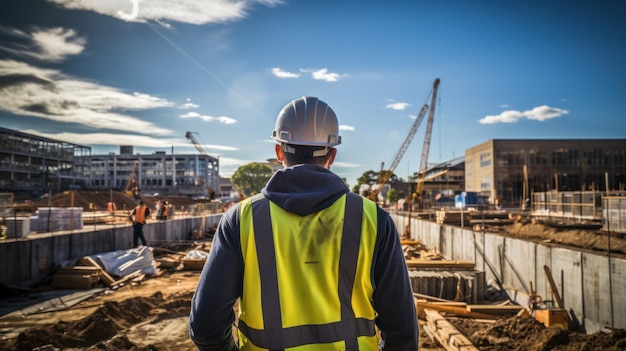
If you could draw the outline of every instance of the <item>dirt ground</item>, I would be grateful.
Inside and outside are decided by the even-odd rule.
[[[492,324],[490,323],[478,322],[472,319],[451,318],[450,322],[461,332],[468,337],[479,350],[492,351],[521,350],[546,351],[550,350],[559,351],[605,350],[610,351],[626,350],[626,330],[618,330],[612,333],[599,333],[588,335],[564,330],[558,327],[547,328],[533,318],[513,317],[499,320]]]
[[[26,315],[18,311],[0,316],[0,350],[47,350],[106,350],[111,351],[132,350],[145,351],[182,350],[195,350],[189,338],[187,325],[191,298],[201,272],[172,269],[161,269],[161,274],[147,277],[139,283],[128,283],[114,290],[106,289],[96,292],[88,299],[69,307],[55,311],[45,311]],[[494,351],[513,350],[558,350],[563,351],[586,350],[626,350],[626,330],[617,330],[612,333],[601,333],[590,335],[563,330],[556,327],[546,328],[533,318],[511,317],[492,322],[448,316],[448,320],[480,350]],[[555,228],[529,220],[501,227],[501,234],[559,245],[574,246],[588,250],[607,252],[609,245],[608,236],[601,231]],[[423,328],[425,321],[420,321],[420,350],[440,351],[445,349],[431,339]],[[623,235],[617,234],[610,237],[610,249],[612,253],[626,254],[626,240]],[[97,200],[98,206],[105,206],[109,199],[109,192],[100,194],[79,194],[80,203]],[[36,296],[37,292],[33,291],[20,297],[27,300]]]
[[[0,317],[0,350],[41,350],[65,350],[69,351],[86,350],[105,350],[110,351],[133,350],[137,351],[194,350],[194,346],[189,338],[187,325],[191,298],[199,277],[200,271],[162,270],[160,275],[147,278],[139,283],[129,283],[114,290],[108,289],[95,293],[92,297],[70,307],[51,312],[34,313],[26,315],[17,311]],[[626,331],[620,330],[614,332],[589,335],[562,330],[556,327],[546,328],[533,318],[512,317],[490,322],[471,319],[450,317],[449,321],[471,341],[478,349],[492,351],[517,350],[559,350],[563,351],[586,350],[626,350]],[[425,321],[420,321],[420,350],[429,351],[446,350],[435,341],[431,340],[423,328]]]

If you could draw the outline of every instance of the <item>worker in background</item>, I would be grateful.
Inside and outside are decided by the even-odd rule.
[[[146,222],[146,220],[150,214],[150,212],[148,208],[145,204],[143,200],[139,200],[138,204],[131,212],[129,216],[129,220],[133,223],[133,247],[137,247],[140,239],[144,247],[148,245],[147,244],[143,231],[143,227]]]
[[[167,220],[169,212],[169,204],[167,200],[164,200],[163,204],[162,213],[162,220]]]
[[[156,219],[158,220],[162,220],[163,214],[163,209],[164,205],[162,201],[160,200],[158,200],[155,207],[156,209]]]
[[[398,232],[389,215],[373,202],[349,191],[344,181],[330,170],[337,153],[335,146],[341,144],[337,117],[328,105],[314,97],[302,97],[287,104],[279,113],[272,138],[279,143],[275,146],[276,158],[285,166],[273,175],[261,193],[240,202],[225,213],[219,222],[208,257],[192,300],[190,316],[190,337],[199,350],[282,350],[286,349],[311,350],[378,350],[417,350],[418,328],[412,291]],[[233,306],[239,298],[238,342],[234,341],[231,328],[235,320]]]

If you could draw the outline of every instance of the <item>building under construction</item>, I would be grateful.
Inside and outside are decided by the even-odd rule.
[[[135,190],[151,194],[158,192],[164,195],[199,197],[208,197],[211,192],[219,192],[219,159],[204,152],[200,154],[167,154],[162,150],[148,155],[134,154],[132,146],[120,146],[120,154],[93,155],[91,147],[79,145],[4,128],[0,128],[0,192],[11,192],[28,198],[50,192],[59,192],[72,189]]]
[[[475,192],[487,198],[491,204],[501,204],[505,206],[521,206],[536,192],[557,191],[579,191],[594,190],[598,191],[623,190],[626,185],[626,139],[584,139],[514,140],[493,139],[465,150],[465,192]]]
[[[219,192],[219,159],[208,155],[190,154],[167,154],[163,151],[158,151],[152,154],[134,154],[132,146],[121,146],[120,154],[96,155],[90,156],[91,172],[90,184],[92,189],[124,189],[132,191],[135,186],[143,193],[181,196],[202,197],[208,197],[210,191]],[[134,182],[134,186],[129,185]]]

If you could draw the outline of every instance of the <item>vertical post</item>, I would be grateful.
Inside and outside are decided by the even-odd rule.
[[[607,248],[608,266],[609,288],[610,307],[611,313],[611,327],[614,328],[614,316],[613,297],[612,281],[611,258],[611,254],[610,233],[611,235],[610,226],[610,213],[608,204],[609,204],[608,197],[604,202],[604,207],[606,210],[607,222]]]

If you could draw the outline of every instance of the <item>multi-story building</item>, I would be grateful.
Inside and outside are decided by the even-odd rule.
[[[532,192],[543,192],[552,190],[565,191],[600,190],[622,190],[626,184],[626,139],[588,139],[514,140],[493,139],[465,150],[465,191],[474,192],[487,197],[492,204],[497,201],[504,205],[518,205],[531,197]]]
[[[7,192],[24,195],[29,197],[49,192],[57,192],[73,189],[107,189],[125,190],[132,177],[143,194],[159,192],[165,195],[196,196],[208,196],[219,191],[219,159],[206,155],[193,154],[177,155],[168,155],[163,150],[149,155],[133,154],[133,146],[121,146],[119,155],[112,153],[105,155],[92,155],[91,147],[66,142],[38,136],[0,127],[0,192]]]
[[[91,165],[91,188],[98,189],[127,189],[130,183],[134,180],[143,194],[148,194],[158,193],[164,195],[189,196],[207,197],[213,194],[219,196],[220,187],[219,172],[219,159],[208,155],[192,154],[167,154],[162,150],[149,155],[133,154],[133,146],[121,146],[119,155],[112,153],[105,155],[93,155],[88,158]]]
[[[89,147],[38,136],[0,127],[0,191],[29,194],[39,194],[51,191],[57,192],[65,190],[85,187],[89,185],[91,166],[87,159],[91,154],[91,148]]]

